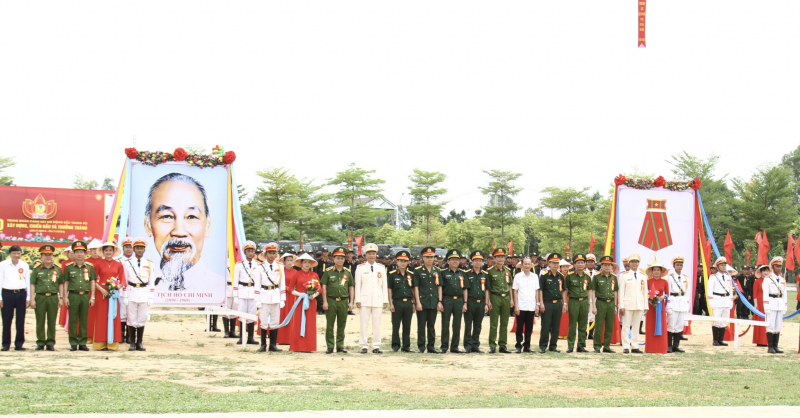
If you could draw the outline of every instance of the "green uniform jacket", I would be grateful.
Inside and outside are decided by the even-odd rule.
[[[492,294],[498,295],[505,294],[509,294],[511,284],[513,279],[511,276],[511,270],[507,267],[503,266],[499,270],[495,265],[487,271],[491,283],[490,287]]]
[[[468,297],[479,300],[485,300],[486,297],[485,290],[492,290],[492,283],[487,271],[481,269],[480,273],[475,273],[473,268],[466,273],[466,277],[468,292]]]
[[[65,269],[60,278],[59,283],[67,283],[67,290],[72,292],[89,291],[91,282],[97,280],[97,275],[92,264],[88,262],[84,262],[82,267],[79,267],[75,262],[71,262],[66,265]]]
[[[50,268],[46,268],[41,265],[36,267],[31,271],[30,278],[30,284],[35,286],[36,294],[53,293],[58,293],[58,289],[60,281],[61,269],[54,264]]]
[[[453,297],[458,296],[463,298],[463,291],[466,287],[465,278],[466,273],[463,269],[458,269],[454,272],[449,267],[442,272],[442,286],[443,296],[448,296]]]
[[[599,273],[594,276],[591,282],[590,289],[594,291],[597,299],[608,300],[615,300],[615,293],[618,289],[618,279],[614,274],[604,275],[604,273]]]
[[[414,277],[412,282],[414,287],[418,287],[419,296],[423,309],[436,309],[439,302],[438,295],[438,289],[441,285],[441,277],[442,273],[440,269],[434,266],[428,271],[423,264],[415,269],[414,270]]]
[[[388,274],[387,286],[392,292],[392,299],[413,299],[413,284],[414,274],[411,269],[406,269],[405,275],[401,274],[399,270],[391,270]]]
[[[552,271],[548,271],[539,276],[540,288],[542,292],[542,296],[545,301],[560,300],[562,299],[563,283],[563,276],[559,273],[553,273]]]
[[[583,275],[578,276],[577,272],[570,273],[566,278],[566,288],[568,291],[568,298],[584,298],[588,297],[588,291],[590,287],[591,277],[584,271]]]
[[[352,273],[347,269],[343,267],[341,271],[336,270],[335,266],[326,269],[323,274],[319,284],[326,286],[326,295],[330,298],[349,298],[349,287],[354,287],[354,279]]]

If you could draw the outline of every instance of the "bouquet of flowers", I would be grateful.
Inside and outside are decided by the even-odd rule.
[[[648,297],[648,301],[650,305],[655,306],[665,299],[666,299],[666,295],[663,294],[659,296],[653,288],[649,293]]]
[[[112,277],[112,278],[107,279],[105,284],[109,294],[105,297],[110,299],[119,297],[119,294],[121,286],[121,281],[117,278]]]
[[[312,279],[305,284],[306,289],[306,293],[310,296],[314,295],[314,294],[319,292],[321,287],[318,279]]]

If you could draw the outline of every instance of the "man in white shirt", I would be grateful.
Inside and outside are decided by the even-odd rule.
[[[623,316],[621,335],[622,337],[623,353],[632,353],[641,354],[642,352],[639,348],[639,333],[630,328],[640,323],[642,317],[647,314],[648,306],[648,300],[647,277],[645,273],[639,271],[638,267],[641,259],[638,254],[631,254],[627,259],[630,270],[621,274],[619,279],[618,302],[619,311]]]
[[[733,286],[732,276],[728,273],[727,264],[727,259],[724,257],[719,257],[715,262],[717,272],[710,277],[708,285],[707,296],[709,303],[709,307],[712,311],[713,317],[718,318],[730,318],[730,311],[733,307],[736,296]],[[728,344],[723,342],[725,331],[730,322],[727,321],[713,321],[712,326],[713,346],[727,346]]]
[[[355,285],[354,295],[356,304],[360,311],[360,335],[359,342],[362,354],[366,354],[368,350],[368,326],[371,318],[372,324],[372,353],[382,353],[381,347],[381,318],[382,310],[388,306],[388,296],[387,273],[384,265],[375,262],[378,249],[377,244],[369,243],[364,248],[367,262],[359,265],[354,273]]]
[[[539,306],[537,299],[537,292],[539,288],[539,278],[531,269],[533,264],[531,259],[526,257],[522,262],[522,271],[516,274],[513,281],[512,290],[514,301],[516,320],[516,353],[527,352],[531,352],[530,345],[534,316]]]
[[[234,271],[234,285],[238,287],[237,299],[239,312],[255,315],[260,304],[260,287],[255,287],[262,282],[262,274],[263,270],[259,267],[258,262],[255,258],[256,244],[252,241],[247,241],[244,247],[244,251],[246,259],[236,264]],[[259,344],[253,337],[254,333],[255,320],[240,318],[240,326],[239,330],[241,338],[236,344],[241,344],[245,338],[242,329],[242,323],[246,322],[247,339],[245,344]]]
[[[772,270],[771,274],[764,270],[762,286],[763,298],[767,325],[766,329],[769,348],[767,353],[774,354],[781,354],[784,352],[778,348],[779,338],[782,328],[783,316],[787,310],[788,300],[786,288],[786,280],[780,273],[782,272],[783,258],[779,256],[772,259],[770,263]]]
[[[258,299],[260,326],[260,344],[259,352],[265,352],[267,348],[266,343],[267,333],[269,333],[270,344],[268,348],[270,352],[277,352],[282,351],[277,345],[277,328],[280,323],[280,309],[285,306],[286,296],[284,266],[279,263],[277,257],[278,243],[270,242],[264,247],[265,261],[258,267],[262,270],[259,281],[256,285],[261,291]]]
[[[684,318],[689,309],[689,299],[687,293],[689,282],[688,276],[682,273],[685,259],[681,256],[677,256],[673,260],[674,271],[665,277],[669,286],[669,297],[667,302],[668,342],[668,353],[682,353],[685,351],[679,348],[680,339],[682,337],[685,324]]]
[[[29,265],[20,259],[22,252],[20,246],[14,245],[9,248],[9,259],[0,262],[0,283],[2,287],[2,299],[0,299],[0,309],[2,313],[3,330],[2,335],[2,351],[9,351],[11,342],[11,325],[16,314],[15,325],[16,329],[15,342],[15,351],[24,350],[24,325],[26,308],[30,306],[30,272]]]
[[[160,275],[160,271],[156,264],[151,260],[144,258],[144,253],[146,249],[146,240],[140,237],[132,241],[131,245],[135,255],[126,259],[122,262],[127,282],[126,295],[122,298],[123,304],[128,310],[127,322],[130,347],[128,351],[146,351],[142,344],[144,329],[150,306],[154,303],[155,289],[155,282]]]

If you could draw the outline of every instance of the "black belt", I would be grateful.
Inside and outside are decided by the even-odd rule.
[[[67,291],[71,294],[84,295],[90,293],[87,291]]]
[[[272,290],[278,288],[278,286],[266,286],[262,285],[261,288],[267,290]]]
[[[468,299],[478,303],[481,303],[485,300],[481,299],[477,299],[470,297]]]
[[[613,303],[614,301],[614,299],[599,299],[597,300],[602,301],[606,303]]]
[[[337,298],[332,297],[328,296],[328,298],[334,300],[334,301],[338,301],[349,300],[349,297]]]
[[[586,297],[576,298],[572,298],[571,296],[570,300],[582,301],[586,299]]]
[[[13,293],[19,293],[27,290],[25,289],[6,289],[4,288],[1,290]]]
[[[711,294],[718,296],[724,296],[726,297],[730,295],[726,293],[726,294],[714,292]]]
[[[43,293],[37,293],[37,295],[48,296],[54,296],[58,295],[58,293],[52,292],[47,292]]]
[[[781,298],[782,296],[782,294],[778,295],[779,294],[769,294],[769,297],[774,298]]]
[[[683,294],[681,293],[670,293],[670,296],[683,296]]]
[[[404,302],[413,301],[413,299],[411,298],[395,298],[394,301],[400,301]]]
[[[137,288],[140,288],[148,286],[149,283],[141,284],[143,283],[128,283],[129,286]]]
[[[239,285],[246,287],[253,287],[254,285],[254,283],[247,283],[239,282]]]

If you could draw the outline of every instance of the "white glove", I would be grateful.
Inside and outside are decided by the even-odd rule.
[[[122,304],[126,306],[128,305],[128,301],[127,297],[123,297],[122,299],[121,297]]]
[[[285,307],[285,301],[281,301],[279,306],[281,309]]]
[[[148,299],[147,301],[147,305],[148,307],[152,305],[153,301],[153,299]]]

